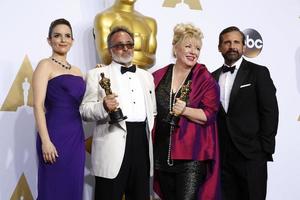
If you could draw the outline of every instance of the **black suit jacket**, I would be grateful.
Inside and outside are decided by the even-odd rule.
[[[275,136],[277,132],[278,120],[278,108],[276,96],[276,89],[270,76],[269,70],[265,67],[250,62],[243,59],[240,67],[238,71],[232,87],[227,114],[224,110],[223,106],[220,104],[220,110],[218,114],[218,126],[220,145],[220,151],[224,151],[223,150],[226,134],[228,134],[236,148],[248,159],[258,159],[264,157],[271,161],[275,148]],[[212,73],[215,79],[219,82],[219,77],[221,73],[221,67]]]

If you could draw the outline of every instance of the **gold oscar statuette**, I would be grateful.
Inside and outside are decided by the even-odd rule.
[[[179,99],[183,101],[187,102],[189,93],[190,93],[191,89],[190,90],[191,81],[189,80],[186,84],[181,87],[181,93]],[[180,118],[174,113],[170,112],[164,121],[171,125],[171,126],[175,127],[179,127],[178,123]]]
[[[116,110],[109,112],[110,122],[108,123],[113,124],[119,122],[126,119],[128,118],[125,116],[123,116],[122,110],[119,108],[116,109]],[[112,93],[110,79],[105,77],[104,73],[101,73],[101,81],[100,79],[99,84],[104,90],[106,95],[111,95]]]

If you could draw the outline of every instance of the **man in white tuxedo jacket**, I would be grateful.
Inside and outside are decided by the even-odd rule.
[[[133,57],[134,39],[133,35],[126,27],[115,27],[108,36],[107,41],[110,53],[113,61],[110,65],[90,70],[87,74],[87,81],[86,92],[80,108],[81,113],[83,120],[96,122],[96,126],[93,133],[93,139],[91,155],[92,163],[92,172],[95,176],[95,200],[121,200],[124,193],[127,200],[149,200],[149,180],[153,170],[152,144],[151,133],[154,123],[154,119],[156,112],[155,89],[152,75],[148,72],[135,66],[131,66]],[[127,119],[114,123],[110,123],[111,119],[111,113],[118,108],[120,108]],[[101,79],[101,74],[110,80],[110,88],[113,94],[106,94],[105,90],[98,84]]]

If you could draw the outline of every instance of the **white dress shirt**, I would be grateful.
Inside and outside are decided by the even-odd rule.
[[[240,67],[242,60],[242,56],[239,60],[232,65],[233,67],[235,64],[235,69],[233,73],[227,72],[225,73],[221,72],[221,74],[219,78],[220,92],[220,100],[223,107],[226,113],[227,113],[228,108],[230,99],[230,96],[233,84],[239,68],[241,68]],[[224,64],[225,66],[229,67],[231,67],[225,64]]]
[[[115,73],[117,75],[119,82],[118,82],[120,90],[117,99],[118,99],[122,102],[127,102],[121,109],[123,113],[124,116],[127,116],[127,119],[124,121],[133,122],[140,122],[145,121],[146,117],[146,112],[144,95],[144,91],[142,90],[141,83],[140,83],[136,73],[128,72],[127,72],[123,74],[121,72],[121,65],[117,66],[119,67],[114,67]]]

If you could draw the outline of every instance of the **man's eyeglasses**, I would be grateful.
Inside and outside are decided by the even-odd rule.
[[[120,43],[118,44],[113,45],[109,48],[115,48],[117,50],[121,50],[125,49],[125,47],[128,49],[133,49],[134,47],[134,43],[130,43],[122,44],[124,43]]]

